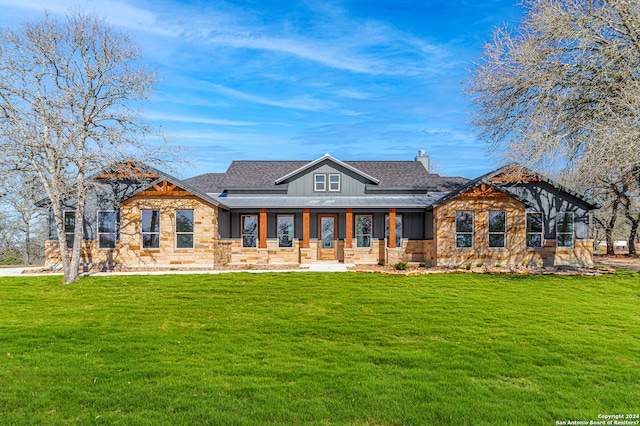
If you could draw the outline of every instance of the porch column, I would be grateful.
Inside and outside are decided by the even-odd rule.
[[[345,248],[352,248],[353,230],[353,219],[352,208],[347,208],[346,211],[346,227],[345,244]]]
[[[267,213],[266,208],[260,208],[259,225],[259,248],[267,248]]]
[[[310,235],[310,216],[309,209],[304,207],[303,212],[303,235],[302,244],[301,248],[308,248],[310,247],[309,243]]]
[[[392,207],[389,211],[389,236],[388,247],[391,248],[396,248],[396,209]]]

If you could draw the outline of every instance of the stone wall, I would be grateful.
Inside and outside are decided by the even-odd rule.
[[[507,196],[477,197],[469,197],[461,196],[435,208],[434,219],[436,223],[436,238],[437,264],[441,266],[454,266],[480,262],[494,264],[498,263],[509,264],[516,264],[521,262],[526,250],[525,205]],[[488,248],[488,214],[489,210],[506,210],[506,248]],[[456,247],[456,211],[473,210],[474,217],[473,247],[460,249]]]
[[[550,265],[593,266],[592,240],[575,240],[575,248],[556,248],[556,240],[544,240],[542,249],[526,248],[526,213],[524,204],[506,196],[494,196],[488,197],[460,196],[436,208],[434,214],[436,231],[435,250],[437,258],[436,262],[438,266],[459,266],[471,263],[498,264],[525,264]],[[506,248],[488,248],[488,214],[490,210],[506,210]],[[473,248],[457,248],[455,215],[458,210],[472,210],[474,214]]]
[[[415,262],[426,263],[429,256],[428,252],[429,248],[427,244],[425,244],[426,240],[412,240],[402,239],[402,260],[406,262]]]
[[[223,240],[228,250],[230,250],[229,263],[234,265],[245,264],[265,265],[268,264],[294,264],[296,265],[300,263],[300,240],[294,239],[292,248],[286,248],[278,247],[278,239],[267,239],[267,248],[263,249],[257,248],[242,248],[240,239],[234,239],[232,240]]]
[[[126,201],[121,205],[120,216],[120,238],[118,263],[135,266],[207,266],[214,267],[220,256],[215,250],[219,247],[218,240],[218,210],[216,206],[209,204],[194,196],[181,197],[165,196],[150,197],[144,196],[136,196]],[[175,209],[194,209],[194,245],[193,249],[176,248],[175,233]],[[160,249],[142,249],[141,226],[141,213],[143,209],[160,210]]]
[[[119,263],[118,245],[115,250],[101,249],[97,249],[97,242],[94,240],[84,240],[82,243],[80,265],[114,265]],[[58,240],[47,240],[44,247],[45,253],[45,267],[49,268],[62,266],[62,260]],[[69,250],[69,258],[71,255],[71,250]]]

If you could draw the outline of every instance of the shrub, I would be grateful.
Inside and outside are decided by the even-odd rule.
[[[405,262],[401,261],[397,263],[394,266],[396,270],[407,270],[408,268],[408,264]]]
[[[383,261],[379,261],[378,264],[380,266],[385,266],[385,262]]]
[[[422,261],[419,265],[420,267],[425,268],[427,267],[427,264],[423,262]]]
[[[482,267],[483,265],[483,263],[481,262],[479,262],[475,265],[478,267]]]
[[[470,270],[472,266],[471,263],[469,263],[465,266],[466,270]]]

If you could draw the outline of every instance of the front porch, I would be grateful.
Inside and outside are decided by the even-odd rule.
[[[398,212],[396,208],[367,210],[349,208],[338,210],[316,210],[305,208],[298,211],[270,210],[263,208],[256,211],[237,212],[222,222],[229,228],[230,238],[220,238],[219,245],[228,265],[253,264],[257,265],[296,264],[312,264],[325,261],[334,261],[346,264],[375,264],[379,263],[394,264],[400,261],[419,262],[435,265],[435,246],[433,240],[424,239],[425,212]],[[402,234],[404,228],[411,230],[413,239]],[[234,229],[240,229],[239,233],[234,235]],[[397,226],[388,226],[393,222]]]

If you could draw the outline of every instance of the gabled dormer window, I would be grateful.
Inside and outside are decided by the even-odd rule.
[[[317,192],[322,192],[326,191],[326,175],[324,174],[315,174],[314,177],[314,191]]]
[[[334,192],[341,192],[341,179],[340,174],[314,174],[314,192],[327,192],[325,191]]]
[[[328,175],[329,179],[329,191],[332,192],[339,192],[340,190],[340,174],[330,174]]]

